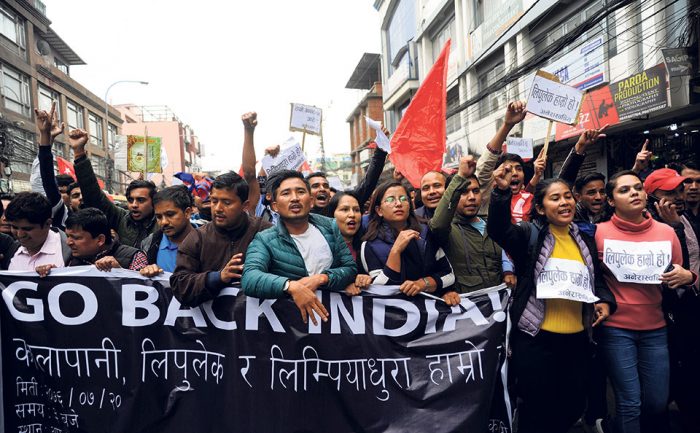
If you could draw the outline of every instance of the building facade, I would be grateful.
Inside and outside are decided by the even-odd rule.
[[[550,135],[549,172],[556,172],[582,128],[609,126],[606,138],[590,149],[583,170],[611,173],[631,165],[644,140],[649,137],[659,164],[700,158],[700,137],[698,121],[700,89],[697,66],[684,74],[669,73],[665,63],[664,49],[677,48],[698,58],[698,45],[691,35],[697,32],[697,0],[589,0],[585,1],[521,0],[375,0],[374,6],[381,16],[383,96],[385,119],[391,130],[395,129],[412,97],[448,39],[452,40],[448,72],[446,166],[457,165],[459,155],[484,152],[486,144],[500,126],[508,101],[527,99],[534,74],[539,69],[556,74],[560,81],[587,91],[578,128],[557,124]],[[534,139],[536,147],[544,144],[548,121],[529,115],[525,121],[512,131],[513,135]]]
[[[55,100],[60,121],[65,122],[67,129],[82,128],[90,133],[90,141],[86,149],[98,177],[105,181],[106,189],[111,192],[123,192],[118,188],[120,177],[113,164],[113,153],[117,135],[122,122],[118,112],[71,77],[70,67],[86,64],[53,30],[44,5],[40,0],[1,0],[0,5],[0,142],[0,194],[30,190],[29,180],[32,162],[37,152],[37,136],[34,119],[34,108],[49,110]],[[66,134],[58,137],[54,147],[54,153],[72,161],[72,156],[66,142]],[[106,108],[109,116],[105,119]]]
[[[203,153],[203,147],[193,129],[178,118],[168,106],[142,106],[130,104],[123,104],[114,106],[119,111],[124,122],[122,126],[122,134],[155,137],[161,137],[161,161],[162,173],[155,173],[148,178],[160,186],[172,185],[173,174],[180,172],[201,172],[201,157]],[[129,173],[131,178],[138,178],[140,173]]]
[[[372,53],[365,53],[355,68],[346,86],[347,89],[356,89],[365,91],[361,99],[346,119],[349,127],[351,150],[351,181],[354,185],[361,179],[375,147],[371,144],[376,138],[376,133],[367,124],[365,116],[378,121],[383,121],[383,96],[380,70],[381,66],[381,55]]]

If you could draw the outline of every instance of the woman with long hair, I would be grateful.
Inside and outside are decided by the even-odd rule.
[[[361,225],[362,213],[358,196],[353,192],[337,192],[331,199],[329,203],[324,209],[323,214],[328,217],[335,219],[340,232],[354,259],[357,261],[359,251],[361,243]],[[352,296],[357,295],[364,289],[371,284],[371,276],[360,273],[356,277],[355,282],[346,288],[346,293]]]
[[[689,288],[696,276],[682,267],[682,248],[673,228],[652,218],[646,210],[647,198],[641,179],[634,171],[623,171],[612,176],[606,185],[607,209],[610,220],[597,225],[595,238],[605,280],[618,302],[618,311],[602,326],[599,343],[615,393],[616,416],[614,422],[617,432],[663,432],[667,430],[666,407],[668,402],[670,369],[666,325],[662,308],[662,290]]]
[[[562,179],[549,179],[538,183],[534,193],[529,222],[522,222],[516,225],[511,222],[511,178],[515,169],[508,162],[494,171],[495,187],[491,195],[487,228],[488,235],[505,249],[515,264],[517,283],[510,308],[510,315],[515,328],[511,334],[512,363],[518,400],[518,432],[523,433],[566,433],[584,412],[588,366],[590,361],[589,345],[592,338],[592,326],[598,325],[610,315],[615,306],[614,298],[602,283],[597,267],[595,242],[574,224],[575,202],[570,186]]]
[[[409,296],[414,296],[421,292],[439,292],[454,284],[455,278],[451,267],[444,252],[433,239],[426,225],[419,223],[414,213],[414,209],[407,190],[400,182],[390,181],[379,186],[371,200],[369,221],[360,252],[362,268],[372,277],[374,284],[385,285],[400,285],[400,291]]]

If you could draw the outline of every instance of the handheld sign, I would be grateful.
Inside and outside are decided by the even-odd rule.
[[[507,137],[507,152],[512,154],[516,154],[520,156],[524,159],[533,159],[533,139],[527,138]]]
[[[376,135],[375,141],[378,147],[383,150],[389,154],[391,153],[391,149],[390,142],[388,138],[384,133],[381,128],[381,122],[374,120],[367,116],[365,116],[366,121],[368,125],[375,131]]]
[[[274,158],[269,155],[267,155],[261,159],[261,164],[267,175],[269,176],[278,171],[287,169],[288,170],[298,170],[303,166],[306,161],[305,156],[299,143],[295,142],[293,145],[284,149]]]
[[[547,119],[554,121],[572,125],[576,123],[581,106],[583,95],[582,91],[573,87],[559,83],[556,76],[540,70],[535,75],[530,93],[527,102],[527,106],[528,112]]]
[[[293,103],[291,104],[290,127],[290,131],[297,131],[310,134],[319,135],[321,134],[321,128],[322,110],[316,107]]]

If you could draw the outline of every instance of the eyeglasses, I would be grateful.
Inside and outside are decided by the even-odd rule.
[[[387,197],[384,199],[384,203],[389,204],[395,203],[397,199],[400,203],[404,203],[408,201],[408,197],[406,195],[402,195],[398,197],[399,198],[392,196]]]

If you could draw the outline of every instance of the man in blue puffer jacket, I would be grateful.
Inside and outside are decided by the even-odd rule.
[[[286,170],[274,174],[267,182],[272,198],[272,209],[279,214],[279,221],[277,225],[257,234],[246,252],[246,260],[242,277],[242,285],[246,295],[262,298],[278,298],[290,296],[300,310],[304,324],[310,316],[313,323],[317,324],[315,314],[325,321],[329,314],[314,293],[317,289],[324,288],[333,291],[342,291],[355,279],[357,268],[352,256],[333,219],[310,213],[312,202],[309,185],[300,172]]]

